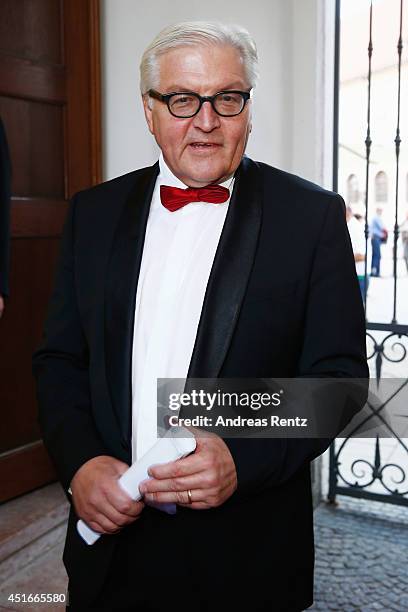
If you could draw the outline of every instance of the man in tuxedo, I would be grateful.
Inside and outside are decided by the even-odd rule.
[[[160,162],[80,193],[71,202],[63,234],[59,264],[42,344],[34,356],[42,431],[46,445],[71,504],[64,559],[69,577],[70,610],[226,610],[243,604],[253,610],[302,610],[313,603],[313,536],[310,462],[327,448],[331,439],[224,439],[216,435],[197,439],[196,452],[180,461],[152,467],[151,478],[142,485],[143,501],[134,503],[118,486],[117,479],[156,439],[156,378],[363,377],[367,376],[363,312],[341,197],[299,178],[243,156],[251,128],[251,94],[256,78],[257,48],[248,33],[240,27],[195,22],[178,24],[162,31],[145,52],[141,65],[141,90],[147,123],[161,150]],[[103,535],[92,547],[85,544],[75,530],[78,517]]]

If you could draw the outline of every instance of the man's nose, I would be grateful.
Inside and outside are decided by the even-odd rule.
[[[194,117],[194,126],[206,132],[211,131],[216,128],[220,126],[220,117],[215,111],[209,101],[204,101],[198,113]]]

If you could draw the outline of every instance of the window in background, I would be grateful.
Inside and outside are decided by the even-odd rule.
[[[355,174],[350,174],[347,180],[347,204],[356,204],[359,200],[359,190],[358,179]]]
[[[388,200],[388,179],[386,174],[384,171],[380,171],[376,174],[375,181],[375,198],[376,202],[381,203],[386,203]]]

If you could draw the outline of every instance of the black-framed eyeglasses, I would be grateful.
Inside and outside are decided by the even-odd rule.
[[[242,112],[248,100],[250,99],[252,90],[248,92],[235,90],[221,91],[212,96],[201,96],[194,92],[174,92],[166,94],[162,94],[151,88],[148,93],[151,97],[166,103],[170,113],[177,118],[190,118],[196,115],[200,110],[203,103],[208,101],[217,114],[224,117],[230,117],[238,115]]]

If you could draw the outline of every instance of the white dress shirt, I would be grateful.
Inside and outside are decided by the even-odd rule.
[[[160,185],[167,185],[185,189],[186,185],[173,174],[161,155],[159,160],[160,168],[153,195],[148,219],[136,297],[132,360],[132,462],[141,457],[157,441],[157,378],[186,378],[194,345],[205,293],[210,273],[229,205],[229,200],[222,204],[204,203],[191,203],[174,212],[168,211],[162,204],[160,198]],[[232,191],[234,178],[221,184]]]

